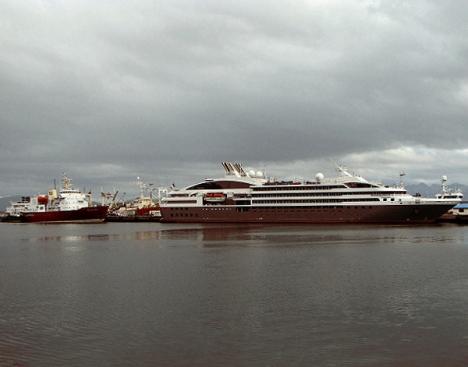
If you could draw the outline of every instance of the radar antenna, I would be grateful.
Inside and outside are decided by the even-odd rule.
[[[406,174],[404,172],[400,172],[399,175],[400,176],[399,185],[400,188],[404,188],[403,178]]]
[[[344,176],[353,177],[353,175],[348,172],[348,169],[346,165],[338,165],[331,157],[330,159],[331,161],[334,165],[336,170],[342,174]]]

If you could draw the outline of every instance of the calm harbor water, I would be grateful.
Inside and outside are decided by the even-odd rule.
[[[309,225],[186,225],[150,223],[56,224],[15,224],[1,223],[0,228],[0,366],[351,366],[468,366],[468,226],[444,225],[419,226]]]

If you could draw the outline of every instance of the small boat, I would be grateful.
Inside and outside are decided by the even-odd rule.
[[[46,196],[40,195],[34,196],[27,196],[21,197],[21,200],[15,202],[11,202],[9,207],[7,207],[4,215],[1,222],[14,222],[16,223],[21,222],[25,222],[24,215],[23,217],[22,212],[44,212],[46,209],[46,205],[48,200]]]
[[[23,217],[21,214],[13,214],[6,212],[5,212],[1,220],[3,222],[15,223],[19,223],[24,222]]]
[[[222,193],[217,193],[206,193],[205,196],[205,201],[215,203],[224,202],[226,199],[226,195]]]
[[[451,209],[441,216],[438,220],[440,222],[448,222],[464,224],[468,224],[468,203],[464,202],[465,203],[462,202]]]

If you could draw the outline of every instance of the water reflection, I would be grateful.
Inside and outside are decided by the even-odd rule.
[[[199,242],[211,242],[205,246],[216,246],[216,241],[222,247],[227,241],[245,245],[258,245],[303,244],[371,244],[377,242],[382,242],[398,244],[435,243],[461,243],[465,241],[465,235],[454,236],[446,228],[439,226],[359,226],[353,225],[349,226],[343,225],[338,226],[328,225],[284,225],[276,226],[260,224],[256,225],[248,224],[228,225],[194,225],[187,227],[178,227],[174,228],[170,225],[160,225],[156,230],[134,231],[118,233],[68,234],[26,238],[25,242],[49,243],[54,242],[60,243],[139,240],[143,241],[166,240],[179,240]]]
[[[102,234],[80,235],[64,235],[52,236],[36,237],[28,239],[22,241],[29,242],[45,243],[50,242],[64,243],[81,242],[113,241],[118,240],[150,240],[161,239],[161,231],[139,231],[135,232],[121,234]]]

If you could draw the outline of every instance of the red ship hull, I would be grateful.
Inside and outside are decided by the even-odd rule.
[[[76,210],[68,211],[57,211],[35,212],[26,212],[22,213],[25,222],[101,222],[105,219],[107,214],[108,208],[107,206],[96,206],[94,207],[87,207]]]

